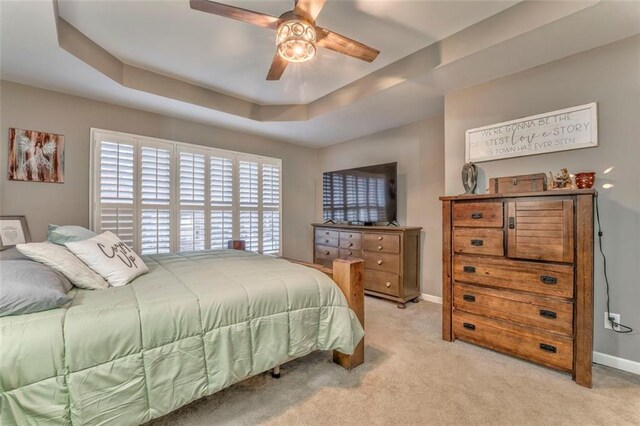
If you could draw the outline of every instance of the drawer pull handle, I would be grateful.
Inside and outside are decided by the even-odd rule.
[[[325,239],[325,243],[329,243],[329,240],[327,239]]]
[[[378,246],[377,248],[378,250],[382,250],[384,248],[382,246]]]
[[[325,235],[330,235],[330,232],[325,232]]]
[[[476,272],[476,268],[472,266],[464,266],[463,269],[464,272],[467,273],[474,273]]]
[[[481,212],[474,212],[471,214],[471,218],[474,219],[481,219],[483,217],[483,213]]]
[[[388,289],[391,285],[391,283],[390,282],[386,282],[385,285]]]
[[[557,316],[556,312],[551,311],[542,309],[539,312],[540,316],[551,319],[556,319],[557,317]]]
[[[509,217],[508,221],[509,225],[509,229],[515,229],[515,218],[513,217]]]
[[[354,253],[351,251],[349,251],[348,254],[351,255]]]
[[[324,252],[325,255],[329,255],[330,254],[330,250],[329,252],[328,250]]]
[[[472,239],[471,241],[471,245],[474,246],[478,247],[483,246],[483,240],[476,239]]]
[[[380,258],[378,261],[377,259],[377,264],[380,265],[382,265],[383,262]]]
[[[348,245],[348,247],[352,247],[353,245],[354,244],[350,242]]]
[[[382,236],[378,236],[377,240],[378,238],[378,241],[380,241],[384,238]]]
[[[351,234],[349,234],[349,238],[352,238],[354,236]]]
[[[466,323],[463,323],[463,327],[470,330],[475,330],[475,328],[476,328],[474,324],[468,323],[464,322]]]
[[[464,300],[470,302],[475,302],[475,297],[476,296],[472,295],[465,294],[463,297]]]
[[[544,275],[540,277],[541,282],[545,284],[557,284],[557,278],[553,276],[548,276]]]
[[[556,353],[557,352],[557,348],[554,346],[548,344],[542,343],[541,342],[539,346],[541,350],[552,353]]]

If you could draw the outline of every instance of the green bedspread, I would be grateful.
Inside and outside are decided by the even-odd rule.
[[[93,291],[75,289],[72,302],[65,308],[32,314],[0,318],[0,424],[138,424],[163,415],[185,404],[218,391],[249,376],[263,372],[292,358],[318,350],[336,349],[350,355],[365,333],[337,285],[321,272],[282,260],[245,252],[229,250],[152,256],[144,258],[151,271],[126,286]]]

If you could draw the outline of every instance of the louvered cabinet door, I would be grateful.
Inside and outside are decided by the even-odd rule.
[[[568,198],[563,200],[535,201],[512,201],[507,204],[507,233],[508,237],[507,248],[508,256],[512,258],[528,259],[571,263],[574,259],[574,229],[573,200]]]

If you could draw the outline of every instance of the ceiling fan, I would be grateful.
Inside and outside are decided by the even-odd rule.
[[[262,27],[271,29],[277,32],[276,42],[277,50],[267,76],[267,80],[279,80],[288,64],[292,62],[305,62],[315,57],[317,45],[371,63],[379,55],[379,51],[356,41],[316,25],[315,21],[327,0],[296,0],[294,9],[276,17],[208,0],[190,0],[190,5],[192,9],[250,23]]]

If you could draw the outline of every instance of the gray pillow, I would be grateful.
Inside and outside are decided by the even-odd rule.
[[[83,241],[96,236],[97,234],[90,230],[80,226],[72,225],[67,225],[61,226],[50,224],[48,226],[47,237],[48,241],[59,245],[63,245],[68,242],[72,242]]]
[[[73,300],[66,293],[72,287],[67,279],[46,266],[37,262],[17,260],[3,260],[0,264],[0,317],[11,315],[34,313],[60,307]]]

